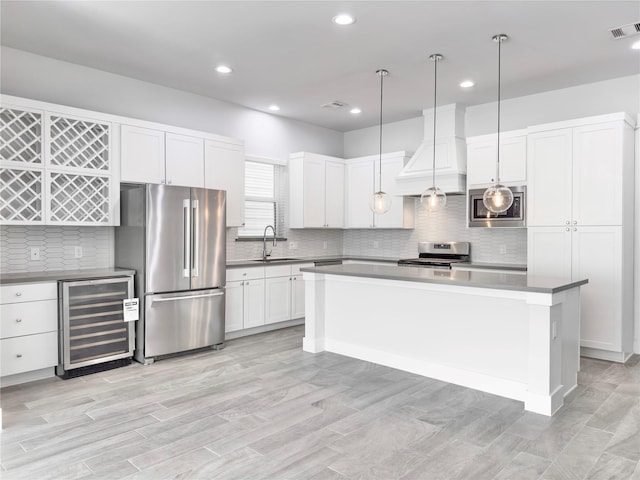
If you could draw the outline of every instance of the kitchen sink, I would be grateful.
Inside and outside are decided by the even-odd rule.
[[[299,260],[298,258],[290,257],[280,257],[276,258],[268,258],[265,260],[259,259],[255,260],[251,260],[252,262],[267,263],[275,263],[287,261],[292,261]]]

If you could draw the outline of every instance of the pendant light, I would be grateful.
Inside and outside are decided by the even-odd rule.
[[[436,102],[437,96],[437,65],[444,57],[440,54],[433,54],[428,58],[434,62],[434,94],[433,117],[433,147],[432,170],[432,186],[426,189],[422,194],[420,200],[421,204],[426,205],[427,211],[438,211],[446,205],[446,194],[440,189],[435,186],[435,174],[436,170],[435,166],[436,152],[436,114],[437,106]]]
[[[380,119],[379,142],[379,190],[373,194],[370,203],[370,208],[374,213],[379,215],[387,212],[390,210],[392,202],[391,198],[387,193],[383,192],[381,187],[382,179],[381,161],[382,157],[382,141],[383,111],[383,80],[385,76],[389,75],[388,71],[384,69],[376,70],[376,74],[380,77]],[[375,174],[374,176],[374,191],[375,189]]]
[[[483,195],[483,203],[490,212],[498,214],[507,211],[513,203],[513,193],[509,188],[501,184],[499,176],[500,148],[500,116],[501,84],[501,46],[502,42],[507,40],[508,36],[504,34],[499,34],[492,37],[493,41],[498,43],[498,89],[497,112],[497,144],[496,173],[495,184],[488,188]]]

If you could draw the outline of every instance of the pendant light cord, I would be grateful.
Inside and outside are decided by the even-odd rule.
[[[498,46],[498,78],[497,113],[497,150],[496,173],[496,184],[499,184],[500,180],[499,175],[500,151],[500,132],[501,110],[501,45],[503,40],[502,35],[499,35],[497,40]]]
[[[381,167],[382,147],[383,129],[382,124],[383,126],[383,79],[385,74],[381,72],[380,76],[381,80],[380,87],[380,116],[379,139],[379,191],[382,192],[381,184],[382,176]]]
[[[432,170],[432,186],[435,192],[435,171],[436,149],[436,120],[437,110],[436,106],[437,90],[437,64],[439,60],[437,56],[434,59],[434,100],[433,131],[433,147]]]

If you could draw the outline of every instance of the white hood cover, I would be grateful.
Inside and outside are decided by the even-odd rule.
[[[452,104],[437,108],[436,153],[436,186],[449,194],[459,194],[466,193],[466,143],[464,133],[464,108]],[[396,189],[392,194],[407,196],[419,196],[428,188],[432,186],[433,144],[433,109],[425,109],[423,112],[425,133],[423,142],[396,178]]]

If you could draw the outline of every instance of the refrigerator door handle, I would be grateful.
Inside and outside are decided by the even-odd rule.
[[[192,226],[193,230],[192,235],[192,240],[193,244],[192,253],[191,274],[194,278],[199,276],[198,262],[199,260],[199,203],[197,199],[192,201]]]
[[[191,248],[191,227],[190,204],[190,199],[184,199],[183,202],[183,277],[190,277]]]
[[[209,297],[214,297],[224,295],[224,292],[220,292],[212,293],[197,295],[186,296],[170,297],[152,298],[152,303],[157,302],[163,302],[180,300],[193,299]]]

